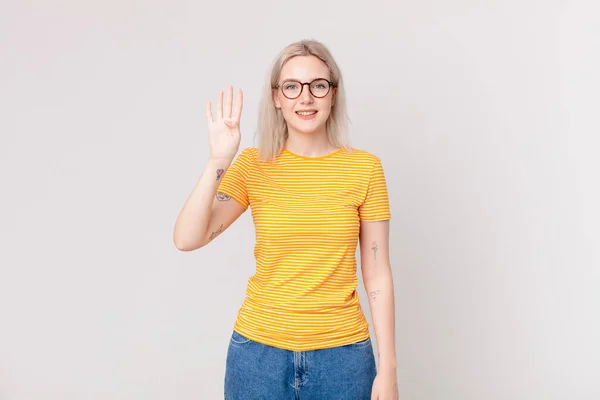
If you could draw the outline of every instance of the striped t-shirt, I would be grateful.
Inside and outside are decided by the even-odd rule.
[[[350,152],[342,148],[328,155],[320,157],[307,157],[294,154],[285,149],[271,162],[259,161],[257,148],[247,146],[236,158],[224,175],[218,189],[246,207],[250,206],[256,231],[255,257],[257,270],[249,279],[244,300],[237,314],[234,330],[250,339],[263,344],[294,351],[304,351],[334,347],[352,343],[369,338],[368,322],[362,310],[357,290],[356,255],[361,220],[385,220],[391,218],[386,183],[380,158],[363,150],[354,149]]]

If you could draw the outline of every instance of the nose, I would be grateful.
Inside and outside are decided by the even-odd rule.
[[[309,103],[313,101],[313,97],[311,92],[310,91],[310,85],[309,83],[306,83],[302,84],[302,94],[301,92],[300,98],[301,102],[305,103]]]

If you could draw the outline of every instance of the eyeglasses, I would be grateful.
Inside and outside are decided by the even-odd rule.
[[[338,87],[335,83],[323,78],[319,78],[309,82],[303,83],[297,80],[287,80],[280,84],[273,85],[273,88],[280,88],[284,96],[289,99],[296,99],[302,94],[304,85],[308,85],[310,93],[317,98],[321,98],[326,97],[332,87]]]

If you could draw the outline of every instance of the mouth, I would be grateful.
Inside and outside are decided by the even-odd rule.
[[[296,113],[301,119],[308,120],[315,118],[318,111],[314,110],[308,110],[304,111],[296,111]]]

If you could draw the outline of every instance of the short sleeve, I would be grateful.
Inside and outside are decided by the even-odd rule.
[[[360,220],[369,220],[373,221],[380,220],[386,220],[391,219],[391,217],[388,194],[386,182],[382,165],[380,159],[376,158],[375,162],[372,169],[366,196],[364,202],[358,208]]]
[[[252,165],[250,157],[250,148],[246,148],[240,153],[225,172],[219,185],[217,191],[226,194],[241,204],[244,208],[245,211],[249,205],[247,186],[247,179]]]

